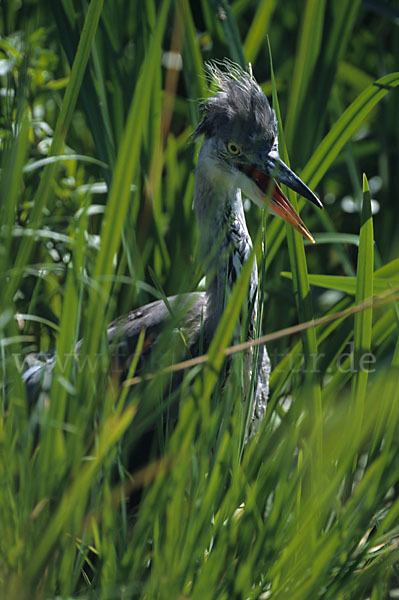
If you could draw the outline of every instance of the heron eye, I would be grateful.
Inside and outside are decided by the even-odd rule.
[[[235,155],[239,155],[240,153],[241,152],[239,147],[233,142],[228,142],[227,144],[227,148],[230,154]]]

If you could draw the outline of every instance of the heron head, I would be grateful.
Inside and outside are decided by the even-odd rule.
[[[216,93],[201,104],[201,120],[194,132],[195,137],[204,135],[207,140],[209,154],[222,175],[240,188],[253,201],[261,207],[268,206],[270,212],[284,219],[297,229],[304,237],[313,242],[313,238],[301,219],[289,202],[278,183],[282,183],[323,209],[319,199],[306,185],[279,157],[277,123],[275,113],[254,77],[230,61],[224,61],[221,68],[215,63],[207,64],[207,70],[218,87]]]

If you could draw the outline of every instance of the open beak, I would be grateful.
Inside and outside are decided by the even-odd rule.
[[[317,197],[302,181],[279,157],[277,153],[270,153],[262,170],[259,170],[256,166],[240,164],[239,169],[245,173],[256,185],[258,189],[262,193],[259,194],[261,201],[268,203],[271,211],[285,220],[289,223],[308,240],[313,243],[315,242],[311,234],[284,194],[277,182],[284,184],[313,203],[320,208],[324,207]]]

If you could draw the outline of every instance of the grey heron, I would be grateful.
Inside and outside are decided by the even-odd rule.
[[[201,350],[205,352],[209,346],[224,309],[227,295],[236,282],[242,266],[251,253],[252,245],[244,214],[241,192],[261,208],[268,207],[269,211],[281,217],[291,224],[306,238],[313,241],[310,233],[281,190],[279,183],[284,184],[320,208],[322,204],[317,197],[279,157],[277,123],[275,113],[253,75],[232,63],[226,61],[221,64],[210,63],[208,70],[216,85],[216,92],[200,104],[201,118],[193,134],[193,139],[204,138],[198,157],[195,176],[194,207],[200,233],[200,259],[204,261],[212,254],[206,268],[206,291],[186,294],[183,301],[189,306],[181,329],[185,332],[192,355],[200,352],[199,339],[201,335]],[[124,358],[131,357],[135,350],[139,334],[144,329],[149,342],[145,348],[151,348],[151,341],[170,317],[169,308],[161,299],[136,310],[108,326],[108,339],[110,344],[122,339]],[[257,367],[254,372],[255,380],[253,408],[250,417],[250,429],[254,430],[264,416],[269,392],[270,361],[265,346],[260,346]],[[253,337],[255,329],[258,286],[258,271],[254,262],[248,290],[247,340]],[[41,367],[33,367],[24,375],[28,386],[36,386]],[[167,303],[172,307],[183,300],[179,297],[170,297]],[[252,376],[250,362],[247,363],[248,379]]]

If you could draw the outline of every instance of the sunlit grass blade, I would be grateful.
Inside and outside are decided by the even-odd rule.
[[[76,357],[74,349],[77,341],[76,336],[81,307],[81,282],[80,277],[84,267],[84,256],[85,234],[87,227],[87,213],[83,212],[76,226],[76,245],[73,265],[69,268],[66,281],[63,307],[56,348],[53,374],[50,391],[50,398],[56,398],[57,402],[50,402],[48,413],[44,422],[41,437],[41,450],[37,464],[38,472],[47,472],[47,477],[40,482],[41,494],[48,494],[54,485],[58,485],[63,475],[63,471],[67,464],[66,456],[68,453],[71,464],[77,456],[79,461],[83,451],[77,440],[73,443],[74,450],[68,452],[68,443],[71,439],[65,440],[62,424],[66,422],[77,424],[78,418],[75,413],[78,403],[75,396],[76,392],[74,388],[72,375]]]
[[[334,231],[334,232],[319,233],[313,234],[313,236],[317,245],[324,244],[349,244],[359,246],[359,236],[355,234],[352,234]],[[311,244],[305,240],[305,246]]]
[[[358,304],[373,295],[374,245],[373,222],[371,208],[371,196],[367,179],[364,174],[363,179],[363,199],[359,247],[357,269],[357,284],[355,301]],[[364,401],[366,393],[368,374],[368,370],[363,367],[363,359],[369,356],[371,346],[373,309],[370,307],[356,314],[354,321],[354,353],[355,365],[359,365],[352,383],[352,401],[356,409],[357,432],[361,427]]]
[[[376,81],[359,95],[345,111],[319,145],[301,173],[301,177],[311,188],[315,188],[335,160],[346,143],[354,134],[376,104],[391,90],[399,86],[399,73],[392,73]],[[274,227],[279,240],[283,238],[281,233],[284,228],[284,223],[276,221]],[[278,247],[276,247],[268,260],[268,265],[276,255]],[[329,218],[321,212],[318,217],[323,221]],[[299,209],[303,207],[305,201],[301,198],[298,203]]]
[[[261,229],[260,227],[255,241],[253,251],[241,270],[239,277],[229,299],[208,351],[208,356],[203,375],[203,380],[197,379],[193,388],[193,394],[195,398],[201,397],[200,404],[205,422],[209,421],[210,417],[210,406],[209,399],[217,382],[224,359],[224,352],[229,344],[237,325],[238,318],[246,296],[256,252],[260,249]],[[246,407],[249,415],[251,411],[251,407]]]
[[[94,271],[94,278],[102,277],[113,272],[114,257],[120,243],[122,231],[130,197],[130,186],[136,172],[145,124],[148,118],[149,102],[156,70],[159,66],[157,58],[159,54],[162,37],[169,8],[169,2],[163,2],[159,17],[152,41],[146,57],[130,108],[124,136],[118,154],[101,234],[101,245]],[[100,298],[97,293],[92,293],[88,311],[90,323],[87,329],[90,334],[84,340],[83,353],[88,350],[93,356],[97,349],[102,331],[101,325],[111,286],[111,280],[107,279],[102,285]]]
[[[327,275],[309,275],[309,281],[311,285],[333,290],[341,291],[351,295],[355,295],[357,287],[357,277],[351,277]],[[374,293],[381,293],[393,287],[399,286],[399,274],[397,276],[391,279],[387,279],[376,277],[374,279]],[[292,274],[287,272],[282,272],[281,275],[290,279],[292,278]]]
[[[278,398],[282,391],[283,386],[291,379],[293,374],[300,372],[303,359],[302,342],[298,340],[282,357],[280,361],[276,363],[271,375],[270,384],[273,391],[273,397]],[[324,325],[317,326],[316,332],[319,345],[331,336],[342,323],[342,319],[334,319],[333,321]],[[348,309],[351,304],[350,298],[344,298],[335,306],[329,310],[327,314],[333,314],[338,311]],[[314,365],[316,370],[322,373],[322,363],[326,354],[321,352],[320,356],[316,357]],[[349,333],[343,333],[344,341],[349,337]],[[334,364],[334,360],[330,360],[328,364],[329,368]],[[339,353],[343,352],[340,344],[339,346]]]
[[[291,266],[293,274],[293,284],[299,320],[301,322],[308,321],[313,318],[313,311],[310,293],[310,289],[306,259],[303,242],[303,237],[291,227],[287,225],[286,229],[287,235]],[[319,430],[320,437],[319,441],[321,445],[320,419],[321,411],[321,397],[320,384],[317,380],[314,370],[314,357],[317,357],[318,351],[315,328],[310,328],[303,334],[302,339],[304,353],[305,371],[305,381],[307,381],[310,387],[314,411],[315,424],[315,428]],[[289,165],[289,162],[281,120],[274,78],[273,67],[271,62],[271,75],[273,87],[273,105],[279,125],[279,138],[280,152],[284,161]],[[292,191],[288,189],[288,197],[294,209],[298,209],[295,195]],[[270,60],[272,62],[270,47]]]
[[[262,0],[258,4],[250,27],[247,34],[244,44],[244,49],[245,55],[249,62],[253,63],[259,54],[263,45],[264,45],[266,37],[276,6],[276,0]]]
[[[328,382],[323,389],[326,396],[330,395],[335,396],[342,390],[346,383],[351,380],[355,372],[361,366],[365,369],[370,369],[372,372],[375,368],[375,357],[366,353],[361,365],[354,363],[353,344],[345,348],[340,356],[339,363],[335,363],[335,368],[332,369],[332,375]],[[397,328],[392,309],[386,311],[375,323],[372,330],[372,337],[371,341],[372,345],[380,345],[386,342],[389,337]]]
[[[17,124],[16,136],[3,154],[2,159],[3,163],[2,166],[0,184],[0,190],[2,198],[8,201],[2,203],[1,212],[2,210],[2,221],[9,229],[14,222],[15,212],[20,192],[21,180],[28,148],[28,142],[29,126],[28,115],[25,113],[22,118],[22,122]]]
[[[93,450],[93,460],[86,463],[85,467],[80,469],[70,486],[66,491],[54,516],[48,525],[25,574],[25,585],[29,588],[33,583],[41,566],[61,532],[64,525],[79,506],[83,509],[86,496],[89,492],[93,478],[112,447],[116,444],[132,421],[135,413],[134,407],[129,407],[120,415],[113,415],[104,424],[99,436],[98,442]]]
[[[196,100],[207,97],[207,90],[206,81],[203,75],[203,64],[201,55],[197,40],[197,34],[190,6],[188,0],[180,0],[182,7],[182,12],[184,20],[184,36],[183,55],[185,67],[183,74],[192,98]],[[198,113],[197,102],[189,102],[189,109],[192,119],[193,124],[198,123]]]
[[[370,112],[379,101],[390,91],[399,86],[399,73],[392,73],[377,80],[359,95],[345,111],[332,128],[317,148],[301,173],[302,178],[306,181],[311,188],[316,186],[334,161],[345,144],[353,135]]]
[[[379,294],[389,289],[392,289],[399,285],[399,259],[394,259],[385,265],[374,271],[373,280],[373,293]],[[317,275],[309,274],[309,280],[311,284],[325,288],[341,291],[351,295],[356,295],[357,278],[333,275]],[[282,272],[281,275],[288,278],[292,278],[292,274],[288,272]],[[360,236],[353,236],[357,239],[360,240]]]
[[[3,151],[0,179],[0,194],[4,201],[1,208],[1,219],[3,227],[4,245],[0,257],[1,273],[4,274],[7,268],[13,228],[14,222],[22,181],[23,168],[28,148],[29,123],[27,113],[22,119],[21,124],[18,124],[17,135],[12,141],[9,148]],[[2,294],[7,291],[2,286]]]
[[[399,421],[399,388],[396,384],[399,376],[399,336],[398,336],[392,359],[391,369],[387,371],[388,373],[385,384],[384,395],[392,400],[388,406],[383,406],[378,416],[369,456],[370,463],[378,454],[379,450],[379,439],[385,435],[386,445],[388,447],[392,444],[394,439],[397,434],[397,424]],[[385,428],[385,422],[389,422],[389,427]],[[399,326],[395,328],[399,331]]]
[[[342,556],[342,532],[351,531],[351,536],[359,543],[373,516],[373,510],[364,510],[364,504],[370,492],[369,485],[373,480],[383,486],[378,493],[381,504],[391,481],[395,478],[393,450],[392,446],[387,450],[387,454],[376,461],[353,493],[352,498],[336,513],[336,519],[330,523],[313,544],[306,544],[306,533],[313,521],[318,519],[323,513],[327,517],[329,511],[335,512],[336,496],[346,470],[350,465],[354,455],[369,438],[373,431],[380,408],[375,402],[377,389],[366,401],[367,409],[361,435],[357,442],[346,445],[345,440],[350,440],[353,421],[349,416],[351,409],[348,403],[344,409],[335,407],[336,418],[325,418],[325,440],[323,456],[323,474],[318,481],[317,493],[310,496],[302,508],[302,513],[298,515],[299,529],[287,535],[288,542],[285,546],[285,550],[274,564],[269,575],[276,576],[276,592],[282,591],[284,585],[289,587],[291,597],[302,598],[312,597],[318,588],[317,577],[323,577],[322,573],[326,567],[331,570],[333,564],[337,564]],[[305,575],[305,564],[312,564],[312,577]],[[343,585],[339,570],[335,573],[337,578]],[[385,395],[383,404],[387,405],[389,401]],[[304,473],[307,467],[305,461],[302,469]],[[277,573],[281,573],[283,580],[279,580]],[[330,460],[334,462],[335,467],[331,468]],[[351,554],[344,560],[352,560]]]

